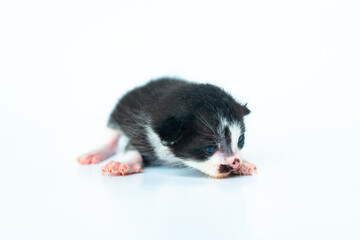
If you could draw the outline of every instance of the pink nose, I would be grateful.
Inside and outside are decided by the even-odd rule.
[[[231,167],[235,169],[239,167],[240,165],[240,160],[236,158],[235,158],[231,164]]]

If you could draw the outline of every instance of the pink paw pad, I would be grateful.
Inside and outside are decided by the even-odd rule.
[[[105,172],[107,172],[109,176],[114,175],[121,175],[123,176],[131,174],[131,173],[135,173],[142,172],[142,169],[139,167],[135,167],[132,165],[130,165],[124,164],[120,162],[110,161],[110,162],[104,165],[101,169],[101,172],[103,176]]]

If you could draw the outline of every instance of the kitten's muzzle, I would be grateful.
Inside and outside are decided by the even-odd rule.
[[[240,165],[240,160],[236,158],[237,159],[235,159],[229,164],[221,164],[219,168],[219,173],[227,173],[233,171],[235,169],[239,168],[241,164]]]

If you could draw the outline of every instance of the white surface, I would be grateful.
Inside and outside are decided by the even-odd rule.
[[[360,62],[359,1],[227,1],[221,4],[214,1],[183,1],[174,5],[168,2],[102,1],[0,1],[0,134],[1,158],[0,239],[177,239],[359,239],[360,212],[359,141],[359,70]],[[109,113],[117,100],[124,92],[154,76],[175,75],[193,80],[217,84],[228,90],[241,101],[248,102],[252,113],[247,119],[247,140],[243,155],[259,167],[259,175],[252,177],[237,177],[219,180],[207,178],[195,171],[161,168],[147,168],[144,173],[125,177],[104,177],[100,175],[100,165],[80,166],[75,162],[76,156],[90,149],[99,142]]]

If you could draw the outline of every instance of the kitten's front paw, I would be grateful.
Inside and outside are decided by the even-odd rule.
[[[244,175],[253,175],[253,172],[258,173],[257,167],[253,164],[245,160],[243,160],[241,166],[232,172],[235,174]]]

